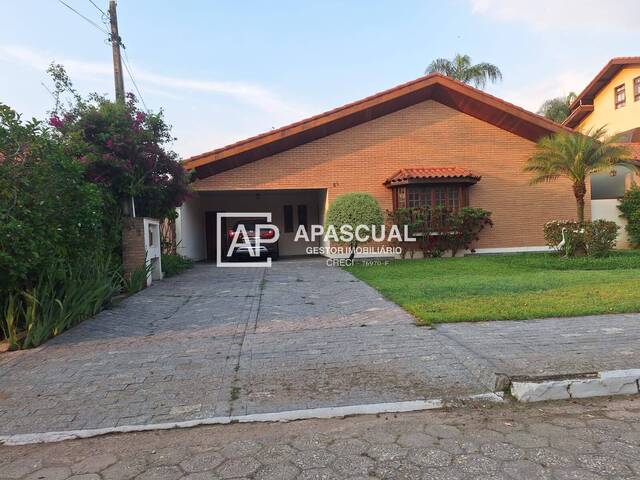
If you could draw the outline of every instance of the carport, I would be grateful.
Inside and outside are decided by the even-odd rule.
[[[319,246],[319,242],[294,242],[295,233],[300,225],[323,224],[326,205],[326,189],[280,189],[276,190],[239,190],[217,191],[200,191],[179,208],[176,223],[176,234],[179,253],[195,260],[216,260],[217,236],[221,235],[223,249],[225,244],[227,230],[235,225],[236,220],[232,215],[228,218],[223,218],[221,224],[222,233],[217,231],[216,214],[224,212],[229,213],[239,212],[256,213],[256,218],[260,218],[259,214],[268,212],[272,214],[272,221],[280,230],[279,248],[281,256],[291,256],[304,255],[308,246]]]

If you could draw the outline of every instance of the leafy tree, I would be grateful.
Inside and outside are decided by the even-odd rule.
[[[486,63],[472,64],[471,58],[467,55],[456,54],[453,60],[443,58],[439,58],[435,60],[429,65],[425,71],[426,74],[435,73],[439,73],[460,81],[464,83],[471,84],[478,88],[483,89],[485,88],[487,81],[494,83],[502,79],[502,73],[498,67],[490,63]]]
[[[558,97],[546,100],[541,106],[537,113],[549,119],[560,124],[571,114],[570,106],[573,101],[578,97],[574,92],[570,92],[566,97]]]
[[[527,162],[524,171],[534,174],[529,183],[534,184],[554,181],[562,177],[567,178],[572,182],[577,205],[577,218],[580,223],[584,222],[584,198],[587,192],[586,183],[589,175],[611,169],[617,165],[623,165],[634,169],[638,168],[630,160],[630,153],[627,147],[617,142],[617,137],[607,137],[605,128],[600,128],[596,130],[590,130],[584,133],[560,132],[550,136],[544,137],[538,142],[535,153]]]
[[[162,219],[171,216],[174,208],[181,205],[189,194],[189,176],[178,160],[178,155],[167,147],[175,140],[171,134],[171,127],[165,122],[162,111],[157,113],[145,112],[138,108],[137,99],[129,92],[124,103],[111,101],[95,93],[85,99],[81,98],[74,89],[62,66],[53,65],[48,69],[54,80],[56,108],[52,113],[49,122],[70,155],[86,168],[86,178],[101,186],[113,196],[114,200],[127,209],[134,199],[137,216],[149,216]],[[71,94],[71,101],[65,103],[62,99],[64,93]]]
[[[81,257],[93,258],[105,248],[104,233],[104,199],[100,188],[84,179],[85,167],[69,156],[41,122],[34,120],[24,123],[18,114],[4,104],[0,104],[0,291],[30,286],[34,279],[53,262],[66,261],[72,262]]]
[[[374,226],[381,226],[384,222],[384,217],[383,212],[375,198],[367,193],[353,192],[338,196],[329,207],[326,221],[327,227],[333,226],[338,233],[343,226],[348,226],[354,232],[359,225]],[[353,259],[358,242],[355,236],[350,244],[351,248],[350,259]]]

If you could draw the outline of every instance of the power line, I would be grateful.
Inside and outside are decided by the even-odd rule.
[[[121,42],[124,52],[124,65],[127,72],[142,103],[147,113],[149,110],[145,102],[134,78],[130,67],[130,63],[127,52],[126,48]]]
[[[73,12],[79,16],[106,35],[108,36],[109,32],[87,17],[79,12],[75,9],[62,0],[58,0],[59,4],[60,3]]]
[[[102,17],[108,18],[108,16],[105,11],[100,8],[93,0],[89,0],[89,2],[104,16]]]
[[[124,51],[124,57],[123,62],[128,75],[147,113],[149,110],[146,104],[139,88],[134,78],[126,48],[120,37],[116,38],[113,38],[112,34],[84,15],[79,12],[62,0],[57,0],[60,3],[102,32],[107,35],[110,41],[118,43]],[[103,22],[111,17],[101,9],[93,0],[88,1],[103,15]]]

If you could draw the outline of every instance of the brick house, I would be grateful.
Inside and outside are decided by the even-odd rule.
[[[281,232],[280,255],[303,254],[307,245],[292,242],[298,224],[322,223],[328,206],[337,196],[347,192],[359,191],[371,193],[385,210],[401,206],[442,203],[454,208],[464,205],[481,207],[492,212],[494,228],[484,231],[476,247],[479,252],[531,251],[545,249],[542,228],[548,220],[575,218],[575,202],[570,183],[562,179],[549,184],[532,186],[522,168],[534,150],[536,141],[543,136],[569,129],[479,90],[438,74],[432,74],[302,121],[187,159],[185,165],[197,178],[193,186],[198,194],[180,207],[177,228],[180,253],[195,259],[215,259],[216,212],[271,212]]]

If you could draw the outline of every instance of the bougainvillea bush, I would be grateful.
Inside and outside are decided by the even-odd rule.
[[[103,187],[127,212],[133,198],[137,215],[164,219],[187,198],[189,193],[187,173],[179,161],[176,153],[166,147],[174,139],[162,113],[147,113],[140,110],[134,94],[127,94],[126,103],[116,103],[99,96],[92,96],[89,101],[81,100],[67,110],[52,114],[49,121],[68,153],[86,168],[86,179]]]

